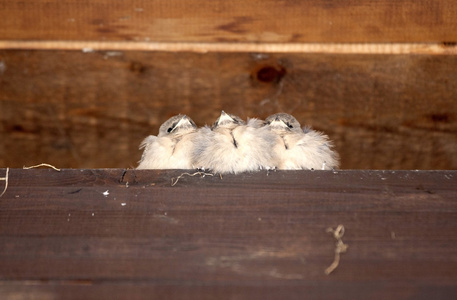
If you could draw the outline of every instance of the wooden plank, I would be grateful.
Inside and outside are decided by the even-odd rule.
[[[451,299],[457,297],[457,235],[456,171],[286,171],[250,173],[236,175],[195,177],[183,176],[175,186],[171,186],[171,179],[181,174],[184,170],[141,171],[116,169],[92,170],[31,170],[9,169],[9,187],[0,201],[0,298],[22,298],[37,295],[45,300],[60,297],[74,299],[84,297],[103,299],[122,297],[144,299],[149,297],[200,299],[229,298],[256,299],[275,298],[302,299],[304,294],[311,298],[339,299],[343,298],[358,299],[376,298],[389,299]],[[325,276],[324,271],[334,259],[335,240],[325,229],[343,224],[346,230],[342,239],[349,247],[333,273]],[[2,177],[6,169],[0,169]]]
[[[222,109],[246,117],[264,118],[281,110],[295,115],[300,122],[325,132],[335,143],[345,169],[457,169],[457,72],[457,55],[354,55],[295,53],[187,53],[120,51],[96,51],[87,53],[72,51],[23,51],[3,50],[0,54],[0,167],[19,167],[45,162],[61,167],[135,167],[141,153],[137,147],[145,136],[157,133],[161,123],[173,114],[186,113],[200,125],[213,123]]]
[[[160,51],[183,52],[197,52],[201,53],[214,52],[240,52],[247,53],[251,52],[274,53],[310,53],[333,54],[410,54],[433,55],[453,55],[457,54],[457,43],[442,43],[251,43],[232,43],[228,42],[222,43],[181,42],[177,43],[163,42],[114,42],[62,41],[0,41],[0,49],[29,50],[80,50],[84,52],[103,51]]]
[[[262,42],[282,43],[301,42],[456,42],[455,30],[457,26],[457,6],[454,0],[443,0],[429,1],[425,0],[409,1],[386,0],[378,1],[355,0],[334,2],[325,0],[295,1],[286,1],[258,0],[254,1],[230,0],[205,1],[201,0],[171,1],[166,0],[152,1],[111,1],[107,0],[85,1],[54,0],[50,1],[29,0],[21,1],[1,0],[0,5],[0,40],[81,41],[122,41],[187,42]]]

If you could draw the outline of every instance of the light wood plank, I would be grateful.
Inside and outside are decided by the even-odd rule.
[[[163,42],[159,43],[147,42],[96,42],[86,41],[82,42],[72,41],[0,41],[0,49],[43,50],[79,50],[86,53],[96,51],[155,51],[178,52],[196,52],[200,53],[217,52],[238,52],[247,53],[251,52],[274,53],[309,53],[332,54],[411,54],[434,55],[453,55],[457,54],[457,44],[453,43],[341,43],[173,43]]]

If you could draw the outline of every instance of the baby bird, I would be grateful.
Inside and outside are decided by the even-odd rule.
[[[277,142],[277,138],[268,127],[263,126],[263,122],[257,119],[249,119],[247,123],[237,116],[225,113],[223,110],[220,116],[212,127],[204,127],[200,129],[193,155],[194,159],[194,165],[199,168],[212,170],[213,172],[222,174],[227,173],[238,173],[273,168],[277,163],[275,154],[267,149],[272,149]]]
[[[159,129],[159,134],[156,136],[151,135],[145,138],[141,144],[140,149],[145,148],[137,169],[193,169],[191,155],[194,143],[194,138],[197,130],[197,126],[192,119],[185,115],[180,114],[172,117],[162,124]]]
[[[339,162],[339,157],[337,153],[332,150],[333,144],[325,134],[307,128],[301,129],[300,124],[293,116],[285,113],[278,113],[268,117],[265,121],[268,127],[280,137],[280,142],[275,146],[274,150],[279,157],[280,162],[277,169],[292,170],[303,169],[328,170],[338,168]]]

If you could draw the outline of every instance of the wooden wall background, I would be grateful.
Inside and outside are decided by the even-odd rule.
[[[126,41],[179,42],[321,42],[456,42],[455,29],[457,8],[453,0],[399,0],[352,0],[340,1],[318,0],[217,0],[213,1],[195,0],[157,0],[153,1],[137,0],[123,0],[114,2],[109,0],[74,1],[66,0],[24,0],[20,1],[2,0],[0,4],[0,32],[2,40],[34,40],[47,41],[51,40],[76,41]]]
[[[0,0],[0,167],[17,167],[45,162],[61,167],[81,168],[134,167],[141,154],[137,146],[146,135],[157,133],[158,126],[170,116],[179,113],[189,114],[199,125],[214,122],[222,109],[246,117],[264,117],[279,111],[291,112],[302,122],[326,133],[334,140],[342,159],[342,169],[456,169],[457,164],[457,6],[453,0],[427,1],[347,1],[341,2],[321,0],[297,1],[205,1],[199,0],[161,1],[10,1]]]

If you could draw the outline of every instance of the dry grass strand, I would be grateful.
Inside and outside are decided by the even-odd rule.
[[[53,169],[57,171],[61,171],[61,170],[57,168],[52,165],[46,163],[42,163],[40,164],[28,167],[24,166],[23,165],[23,169],[29,169],[43,167],[48,167]]]
[[[174,182],[174,178],[171,179],[171,186],[175,186],[179,180],[181,178],[186,175],[192,177],[197,175],[201,175],[201,177],[209,176],[213,176],[215,175],[211,173],[207,173],[198,171],[196,172],[191,174],[189,173],[183,173],[177,177],[175,181]]]
[[[338,225],[336,229],[334,230],[331,228],[327,228],[327,233],[332,233],[334,237],[337,241],[336,243],[334,260],[330,266],[325,270],[325,274],[328,275],[334,271],[338,266],[340,261],[340,254],[346,252],[348,248],[348,245],[343,243],[342,238],[344,234],[345,230],[343,225]]]
[[[0,195],[1,198],[5,193],[8,187],[8,182],[9,172],[9,168],[6,168],[6,172],[5,177],[1,177],[0,180],[5,181],[5,185],[3,190],[1,194]]]

